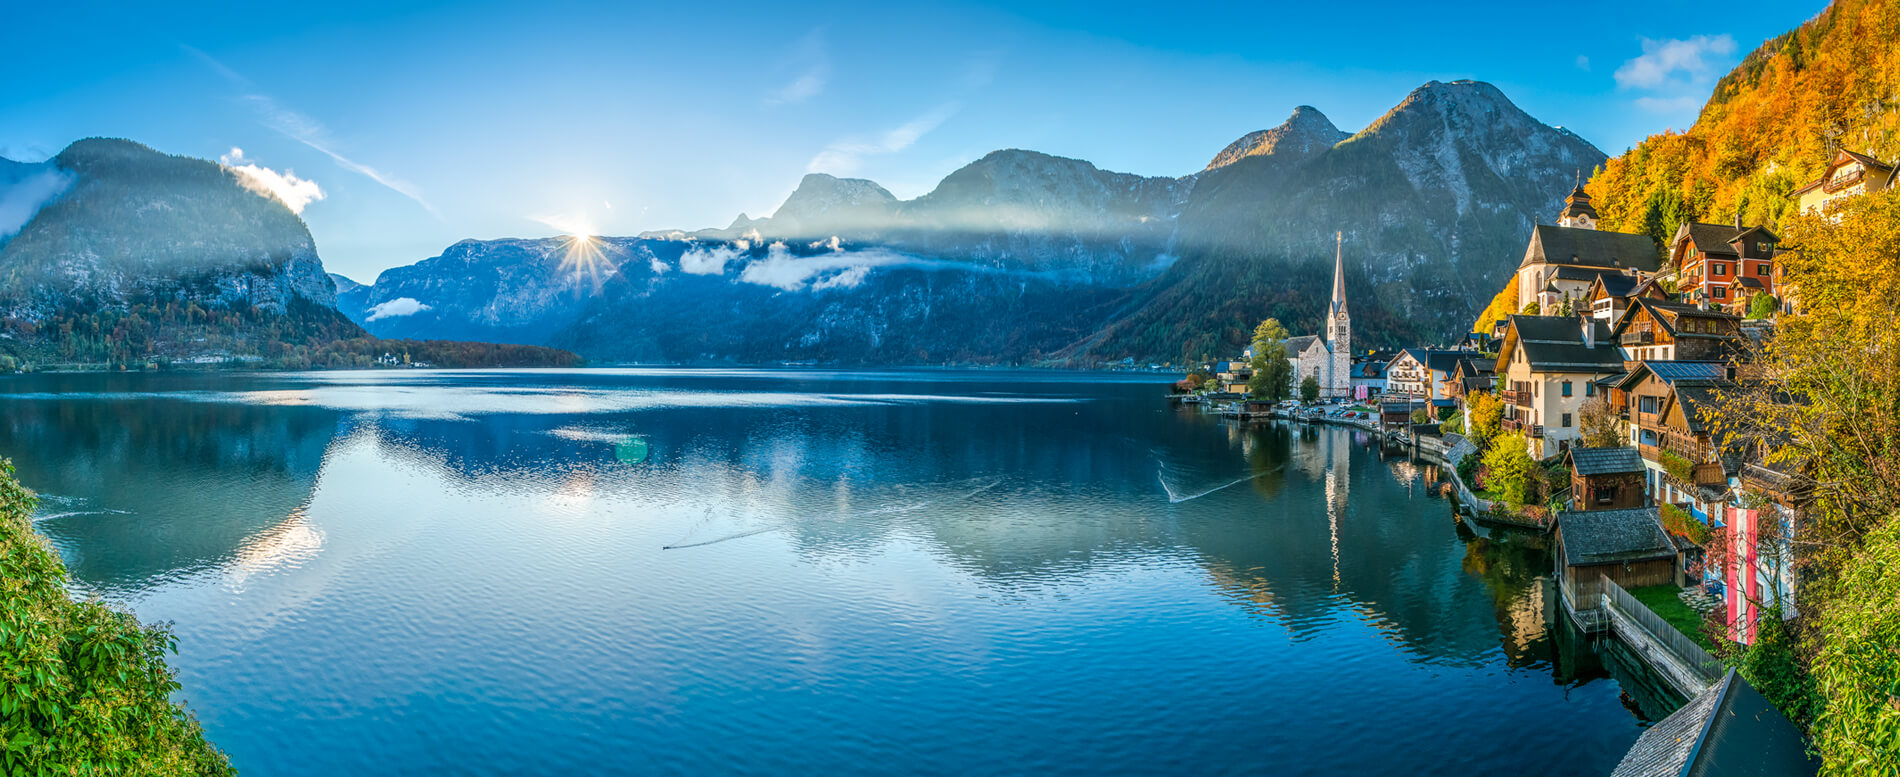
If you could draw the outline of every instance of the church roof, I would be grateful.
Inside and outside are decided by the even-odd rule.
[[[1658,269],[1660,261],[1655,242],[1647,235],[1536,224],[1521,268],[1542,264],[1549,264],[1609,268],[1633,268],[1653,272]]]
[[[1312,346],[1316,341],[1320,341],[1319,336],[1308,335],[1306,336],[1292,337],[1287,339],[1285,343],[1288,355],[1296,357]],[[1320,344],[1324,345],[1323,340]]]

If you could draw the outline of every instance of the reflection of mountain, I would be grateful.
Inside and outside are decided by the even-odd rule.
[[[290,518],[310,499],[328,445],[339,430],[339,413],[315,408],[262,407],[163,399],[62,400],[8,399],[9,408],[0,427],[0,452],[15,459],[21,480],[44,496],[37,529],[51,538],[66,558],[75,579],[109,592],[141,589],[156,581],[236,561],[241,565],[314,540]]]

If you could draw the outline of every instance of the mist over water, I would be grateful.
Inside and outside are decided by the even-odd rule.
[[[1556,624],[1541,537],[1477,532],[1455,522],[1424,467],[1382,457],[1351,432],[1238,427],[1164,403],[1162,383],[1114,376],[1045,373],[623,370],[16,377],[0,380],[0,448],[45,500],[36,524],[70,564],[76,589],[126,604],[145,619],[175,621],[184,699],[244,774],[1093,774],[1214,773],[1606,774],[1644,725],[1588,644]]]

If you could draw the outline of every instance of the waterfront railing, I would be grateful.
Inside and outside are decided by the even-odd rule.
[[[1612,607],[1644,630],[1708,683],[1713,683],[1723,677],[1724,665],[1688,636],[1668,622],[1607,577],[1598,576],[1598,587],[1604,606]]]

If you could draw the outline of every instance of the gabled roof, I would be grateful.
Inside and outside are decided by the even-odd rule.
[[[1536,316],[1514,315],[1509,317],[1511,329],[1497,363],[1500,373],[1519,347],[1534,372],[1590,372],[1595,373],[1621,371],[1622,358],[1610,340],[1610,328],[1599,321],[1569,316]],[[1582,328],[1587,325],[1593,328],[1596,347],[1585,347]]]
[[[1312,346],[1315,341],[1319,340],[1319,336],[1308,335],[1306,336],[1290,337],[1285,341],[1285,345],[1287,352],[1290,356],[1296,357]]]
[[[1731,239],[1731,243],[1747,240],[1765,240],[1769,242],[1779,242],[1779,238],[1767,229],[1765,225],[1758,225],[1743,230]]]
[[[1832,175],[1835,169],[1849,163],[1857,162],[1877,176],[1881,172],[1888,173],[1888,181],[1893,181],[1900,170],[1871,156],[1844,149],[1840,149],[1817,179],[1795,190],[1791,195],[1798,196],[1823,185]]]
[[[1680,226],[1672,241],[1672,247],[1680,247],[1686,239],[1692,239],[1700,252],[1707,254],[1721,256],[1733,256],[1737,253],[1731,243],[1742,232],[1734,226],[1699,222],[1686,222]]]
[[[1565,265],[1560,265],[1552,276],[1553,280],[1563,280],[1591,282],[1604,275],[1622,275],[1620,271],[1614,268],[1590,268]]]
[[[1608,298],[1627,297],[1637,288],[1640,282],[1636,277],[1628,274],[1606,272],[1599,274],[1585,294],[1586,298],[1594,300],[1600,295]]]
[[[1627,391],[1637,385],[1645,376],[1653,375],[1666,385],[1673,387],[1681,385],[1702,386],[1727,384],[1727,364],[1722,362],[1666,360],[1662,361],[1642,361],[1618,382],[1617,388]]]
[[[1611,336],[1621,336],[1639,309],[1647,311],[1652,319],[1662,325],[1667,333],[1673,337],[1703,337],[1723,339],[1736,339],[1739,332],[1712,333],[1681,332],[1680,321],[1684,318],[1735,321],[1739,321],[1740,317],[1723,311],[1711,309],[1705,310],[1693,303],[1665,301],[1644,297],[1635,297],[1628,311],[1616,323],[1611,332]]]
[[[1821,764],[1808,753],[1801,731],[1731,668],[1720,681],[1644,732],[1612,772],[1610,777],[1813,777]]]
[[[1470,356],[1475,352],[1455,350],[1429,350],[1427,354],[1426,364],[1429,369],[1449,373],[1455,369],[1460,360]]]
[[[1558,514],[1557,527],[1561,534],[1566,566],[1584,566],[1649,560],[1674,557],[1676,551],[1660,521],[1657,507],[1588,511],[1563,511]]]
[[[1400,359],[1409,358],[1416,362],[1422,367],[1429,367],[1429,349],[1419,348],[1407,348],[1401,350],[1399,356],[1394,359],[1395,362]]]
[[[1568,449],[1567,456],[1571,467],[1579,474],[1588,476],[1593,475],[1632,473],[1642,473],[1646,467],[1636,449],[1625,447],[1604,448],[1584,447],[1573,447]]]
[[[1653,272],[1660,266],[1656,243],[1647,235],[1536,224],[1521,268],[1541,264],[1550,264],[1608,268],[1634,268]]]

